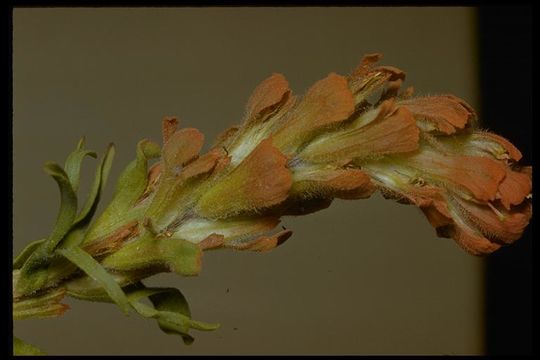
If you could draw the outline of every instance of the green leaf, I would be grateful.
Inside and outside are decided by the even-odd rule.
[[[93,215],[100,197],[106,184],[115,154],[115,149],[113,144],[110,144],[107,149],[103,158],[97,168],[91,190],[86,201],[76,219],[74,224],[78,224],[86,220],[89,220]]]
[[[204,331],[213,331],[219,328],[221,324],[215,323],[209,323],[198,321],[197,321],[190,319],[190,327],[197,330]]]
[[[129,304],[126,296],[121,288],[110,274],[90,255],[78,247],[74,247],[67,249],[60,249],[57,251],[81,269],[88,275],[100,283],[104,289],[114,302],[127,314],[129,313]]]
[[[175,322],[176,317],[171,317],[170,313],[183,315],[182,321],[187,321],[187,325],[191,328],[204,331],[216,330],[220,325],[191,320],[191,313],[188,302],[180,291],[175,288],[167,288],[166,291],[161,292],[148,296],[154,307],[154,308],[162,313],[162,315],[158,321],[160,328],[167,333],[176,332]]]
[[[97,157],[96,153],[91,151],[83,150],[85,141],[84,136],[79,142],[76,150],[71,153],[66,160],[64,167],[66,173],[74,191],[77,192],[79,186],[80,176],[80,171],[82,162],[85,156],[89,156],[95,158]]]
[[[56,223],[52,232],[46,241],[47,251],[51,254],[56,246],[62,239],[70,229],[75,219],[77,208],[77,198],[67,175],[63,169],[57,164],[49,162],[45,164],[44,170],[55,179],[60,189],[61,195],[61,203],[59,212]]]
[[[115,153],[114,145],[110,144],[104,156],[101,160],[97,168],[91,190],[71,229],[63,240],[60,246],[63,248],[67,248],[80,245],[83,241],[87,232],[87,228],[95,212],[107,180]]]
[[[181,336],[185,344],[190,344],[195,340],[188,333],[190,328],[201,330],[214,330],[218,328],[220,324],[210,324],[192,320],[189,306],[185,298],[179,290],[174,288],[146,288],[141,284],[135,289],[128,293],[128,299],[135,310],[142,316],[156,319],[161,330],[168,334],[177,334]],[[154,308],[138,302],[138,300],[147,296],[154,306]]]
[[[13,354],[16,355],[46,355],[46,353],[41,350],[33,345],[29,344],[18,338],[14,336],[13,341]]]
[[[174,288],[166,288],[161,291],[154,294],[148,296],[154,306],[157,310],[168,311],[180,313],[188,317],[191,317],[191,313],[188,302],[183,295],[178,289]]]
[[[32,242],[26,246],[14,260],[13,265],[13,269],[20,269],[32,254],[40,245],[46,241],[46,239],[41,239]]]
[[[118,180],[113,198],[103,213],[95,222],[90,229],[87,239],[90,240],[105,236],[117,227],[120,222],[127,221],[125,216],[129,217],[129,211],[140,197],[143,193],[147,185],[147,177],[148,169],[147,160],[154,158],[159,157],[160,153],[159,145],[148,140],[141,140],[137,146],[137,158],[131,162],[121,174]]]

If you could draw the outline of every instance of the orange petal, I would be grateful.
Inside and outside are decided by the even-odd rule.
[[[227,156],[224,150],[218,148],[213,150],[212,150],[193,161],[183,168],[179,176],[180,179],[185,180],[192,178],[199,175],[207,173],[215,169],[218,163],[218,161]]]
[[[489,206],[479,204],[456,197],[455,199],[456,207],[469,224],[476,229],[487,238],[492,239],[501,243],[511,243],[520,238],[531,217],[531,209],[530,204],[523,204],[521,207],[513,209],[513,211],[507,211],[504,209],[498,209],[493,205]]]
[[[287,81],[282,74],[274,74],[266,79],[259,85],[255,89],[248,102],[246,116],[246,122],[254,121],[263,117],[267,114],[272,112],[279,104],[290,92]]]
[[[401,101],[400,105],[407,107],[412,112],[419,123],[419,126],[425,131],[435,131],[447,134],[453,134],[459,129],[464,129],[475,117],[475,113],[471,106],[464,101],[452,95],[446,95],[442,96],[434,96],[417,98]]]
[[[355,129],[342,131],[333,135],[328,136],[324,141],[318,141],[312,145],[308,145],[302,152],[300,156],[306,160],[316,162],[326,162],[330,160],[346,159],[351,158],[358,159],[371,158],[387,154],[409,152],[418,149],[419,134],[420,132],[412,115],[406,108],[398,108],[389,116],[383,119],[379,119],[379,117],[365,126]]]
[[[499,186],[498,198],[508,211],[512,205],[517,205],[523,202],[527,196],[531,193],[532,187],[532,167],[529,166],[524,168],[519,171],[515,171],[509,168],[506,169],[506,176]]]
[[[362,77],[366,75],[371,69],[375,63],[376,63],[382,58],[382,54],[378,53],[374,53],[370,54],[365,54],[357,68],[354,70],[351,76],[354,77]]]
[[[198,212],[204,216],[214,218],[222,218],[244,212],[255,211],[278,204],[286,199],[292,183],[291,175],[286,166],[287,159],[272,143],[271,139],[266,139],[259,144],[232,172],[222,178],[207,192],[201,198],[198,205]]]
[[[204,139],[204,135],[196,129],[192,128],[184,128],[174,133],[163,147],[162,156],[166,171],[171,172],[178,166],[184,165],[191,161],[198,156],[199,152],[202,147]]]
[[[415,167],[424,173],[435,182],[439,182],[455,191],[460,188],[467,191],[480,201],[485,201],[494,200],[499,186],[506,174],[505,166],[497,161],[488,158],[480,157],[444,155],[431,151],[423,151],[405,159],[406,163]]]
[[[374,122],[359,130],[356,139],[356,151],[350,157],[368,157],[374,155],[409,152],[418,149],[419,133],[420,133],[410,112],[404,108],[399,108],[383,121]]]
[[[309,139],[319,130],[328,126],[334,125],[348,118],[354,112],[354,101],[351,93],[348,87],[346,78],[331,72],[326,78],[319,81],[311,87],[305,96],[287,120],[282,128],[277,131],[274,136],[274,142],[277,147],[281,149],[287,149],[291,151]]]

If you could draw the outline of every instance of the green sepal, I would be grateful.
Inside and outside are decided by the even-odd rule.
[[[25,342],[22,340],[14,336],[13,341],[13,355],[45,355],[47,354],[35,346]]]
[[[121,288],[115,280],[94,258],[79,247],[74,247],[67,249],[60,249],[57,251],[61,254],[91,277],[100,283],[110,297],[122,310],[125,314],[129,314],[129,305],[126,296]]]
[[[89,156],[94,158],[98,157],[96,153],[88,150],[84,150],[85,139],[86,138],[82,137],[79,142],[76,150],[71,153],[66,160],[64,165],[64,169],[72,186],[74,192],[77,192],[79,186],[80,176],[80,171],[83,160],[85,156]]]
[[[189,276],[198,275],[201,269],[201,261],[202,251],[198,245],[182,239],[163,237],[156,237],[147,230],[137,239],[126,244],[120,249],[102,260],[102,264],[107,268],[122,271],[130,271],[150,268],[156,266],[165,266],[171,271],[181,275]]]
[[[116,189],[113,198],[102,214],[91,227],[88,234],[87,239],[90,240],[105,236],[116,228],[129,217],[130,211],[145,190],[147,185],[148,166],[147,161],[160,156],[160,149],[159,145],[148,140],[141,140],[137,146],[137,157],[125,169],[121,174],[117,182]]]

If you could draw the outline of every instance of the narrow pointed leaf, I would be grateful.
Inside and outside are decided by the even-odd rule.
[[[58,164],[52,163],[46,163],[44,170],[53,177],[58,184],[61,194],[61,201],[60,208],[56,223],[52,232],[46,242],[48,252],[52,253],[56,246],[70,229],[75,219],[77,208],[77,198],[66,173]]]
[[[105,154],[97,168],[91,190],[86,201],[78,215],[74,224],[78,224],[92,217],[95,211],[98,202],[106,183],[115,154],[115,149],[113,144],[110,144]]]
[[[111,298],[126,314],[129,312],[129,304],[125,294],[123,291],[111,275],[103,268],[99,262],[98,262],[87,253],[78,247],[74,247],[67,249],[63,249],[57,250],[65,257],[81,269],[88,275],[100,283]]]
[[[177,289],[171,288],[166,291],[149,296],[150,299],[156,309],[163,313],[172,313],[180,315],[187,318],[189,327],[199,330],[208,331],[217,329],[220,324],[211,324],[192,320],[189,305],[183,294]],[[163,316],[161,320],[158,320],[160,327],[164,332],[170,331],[171,315]],[[173,321],[177,317],[172,317]]]
[[[190,319],[190,327],[197,330],[204,331],[213,331],[219,328],[221,324],[215,323],[208,323],[194,320]]]
[[[72,186],[74,191],[77,192],[79,186],[80,178],[80,171],[83,160],[85,156],[89,156],[94,158],[98,157],[96,153],[88,150],[84,150],[84,137],[79,142],[77,149],[70,154],[66,160],[64,165],[64,169]]]
[[[209,324],[192,320],[188,303],[185,298],[179,290],[174,288],[146,288],[141,282],[138,285],[134,286],[132,291],[128,293],[128,299],[135,310],[142,316],[156,319],[161,330],[168,334],[177,334],[181,336],[185,344],[189,345],[194,341],[193,337],[188,334],[190,328],[201,330],[214,330],[218,328],[220,324]],[[139,302],[137,300],[148,297],[154,306],[153,308]]]

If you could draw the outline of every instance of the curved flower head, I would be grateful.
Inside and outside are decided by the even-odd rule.
[[[436,230],[438,236],[451,237],[468,252],[477,255],[487,254],[520,238],[531,216],[531,168],[517,165],[522,155],[510,142],[499,136],[477,128],[475,111],[466,102],[452,95],[413,97],[413,88],[401,89],[406,73],[392,66],[375,66],[381,55],[373,54],[365,57],[349,77],[332,73],[312,86],[303,97],[294,96],[282,74],[273,74],[259,85],[249,99],[243,122],[223,132],[208,152],[202,155],[203,135],[195,129],[179,129],[175,118],[165,118],[163,122],[163,145],[160,161],[149,169],[143,190],[134,208],[138,218],[125,246],[104,258],[103,264],[120,272],[145,267],[159,267],[191,276],[200,272],[202,250],[226,248],[266,251],[284,242],[293,233],[289,230],[275,231],[283,215],[302,215],[328,207],[334,198],[353,199],[367,198],[378,189],[385,197],[418,206]],[[184,260],[191,253],[192,261]]]

